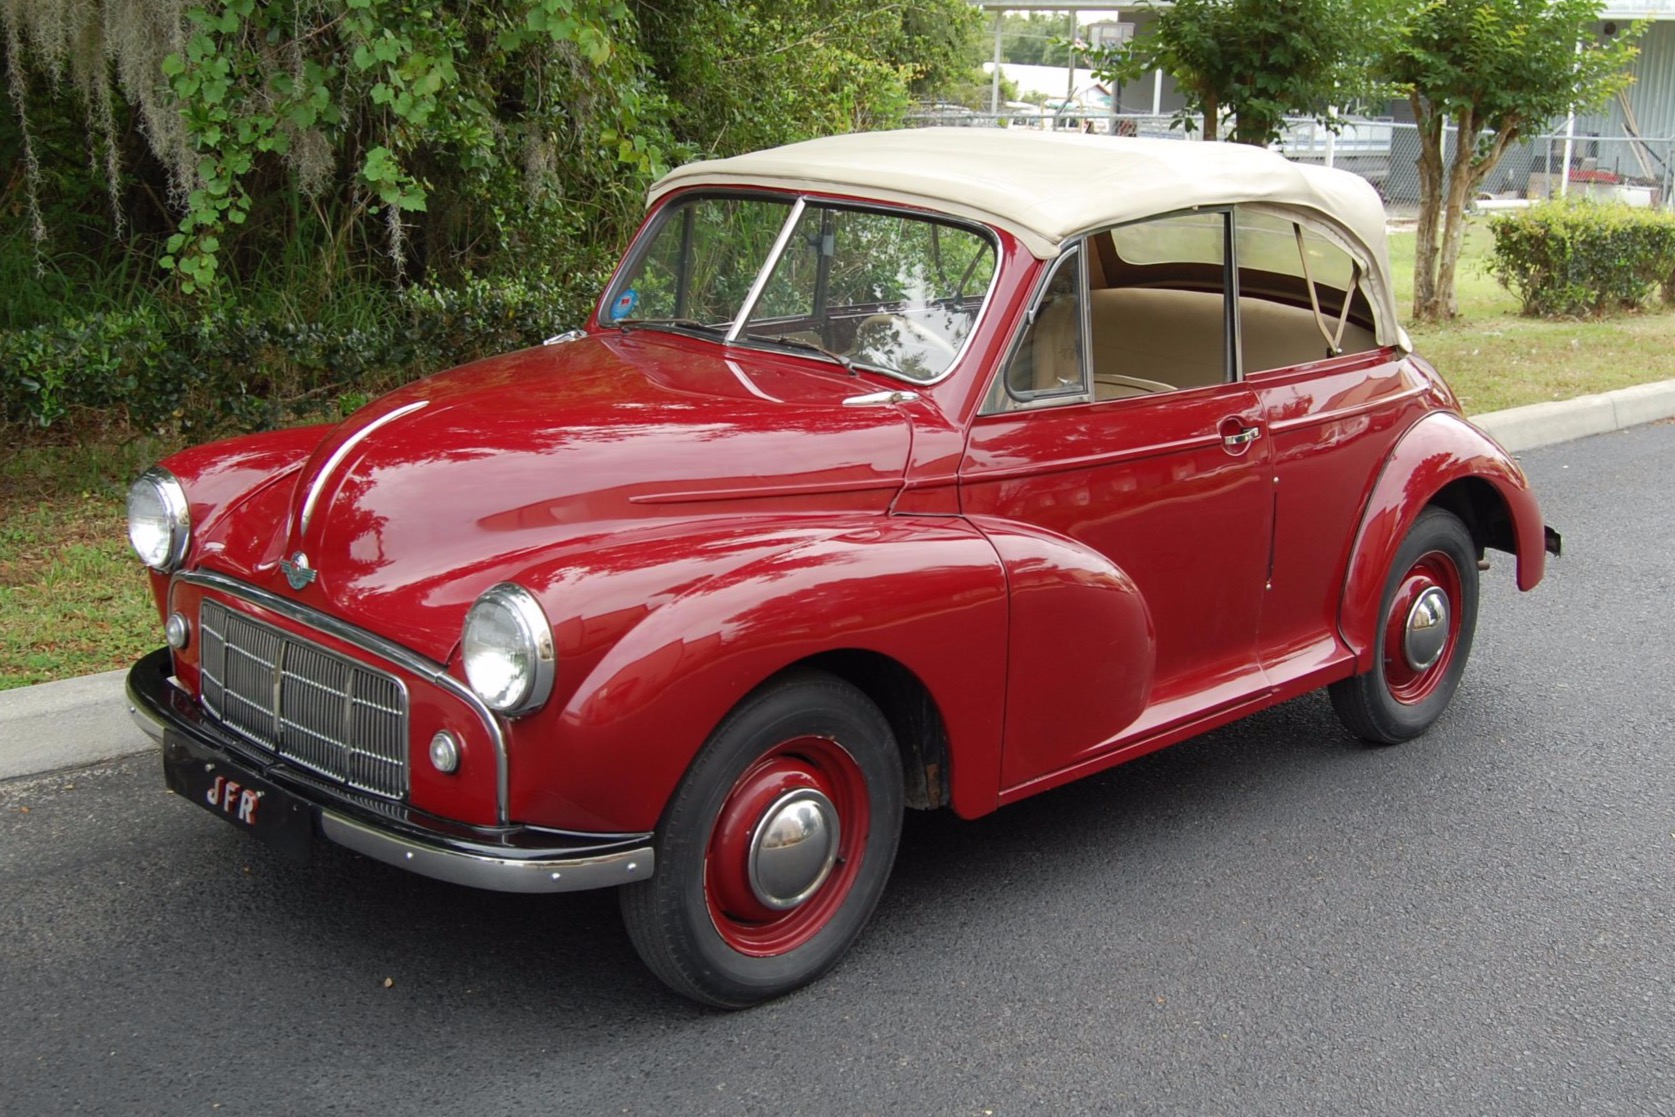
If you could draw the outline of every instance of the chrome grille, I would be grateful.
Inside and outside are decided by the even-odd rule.
[[[359,790],[394,798],[404,797],[407,789],[407,693],[398,680],[235,612],[215,601],[203,600],[200,610],[202,701],[205,711],[226,727],[286,760]]]

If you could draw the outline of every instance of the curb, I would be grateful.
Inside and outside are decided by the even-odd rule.
[[[83,766],[145,751],[156,746],[130,718],[125,689],[126,669],[0,691],[0,780]]]
[[[0,781],[82,766],[148,751],[156,745],[130,720],[125,690],[126,669],[0,692]],[[1473,417],[1472,421],[1513,453],[1675,417],[1675,381],[1665,381],[1567,400],[1525,406]]]
[[[1471,420],[1513,453],[1597,434],[1607,433],[1675,416],[1675,381],[1664,381],[1561,401],[1529,405],[1486,414]]]

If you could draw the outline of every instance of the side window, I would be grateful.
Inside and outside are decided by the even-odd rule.
[[[1082,398],[1086,392],[1086,367],[1082,327],[1083,254],[1078,246],[1061,255],[1031,314],[1029,323],[1006,368],[1003,381],[1005,395],[1013,405],[1054,397]],[[996,399],[1000,409],[1007,407],[1009,401]]]
[[[1093,383],[1095,400],[1103,401],[1227,383],[1236,378],[1229,297],[1228,241],[1232,214],[1228,211],[1199,211],[1125,225],[1089,238],[1096,279],[1089,293]]]
[[[1266,211],[1240,211],[1237,250],[1244,364],[1247,373],[1295,366],[1344,353],[1363,352],[1378,348],[1371,306],[1358,287],[1365,271],[1348,251],[1300,217]]]

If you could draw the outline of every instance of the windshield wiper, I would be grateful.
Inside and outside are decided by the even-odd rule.
[[[713,332],[717,327],[689,318],[622,318],[608,324],[624,333],[639,329],[659,330],[670,329],[693,329],[702,331]]]
[[[744,334],[747,339],[809,351],[823,356],[842,366],[851,376],[858,376],[854,361],[850,357],[836,352],[818,343],[801,338],[753,333]]]

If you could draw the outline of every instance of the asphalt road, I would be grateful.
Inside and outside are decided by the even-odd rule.
[[[310,867],[292,867],[165,791],[152,756],[0,784],[0,1112],[22,1114],[1070,1114],[1675,1114],[1675,728],[1670,598],[1675,589],[1675,425],[1662,424],[1529,452],[1524,460],[1568,550],[1536,593],[1517,594],[1507,561],[1487,575],[1476,651],[1455,706],[1427,738],[1390,750],[1349,742],[1319,694],[971,824],[947,816],[911,817],[894,879],[873,925],[846,962],[816,987],[744,1014],[702,1011],[666,993],[640,966],[621,932],[611,894],[508,898],[421,880],[322,845]]]

